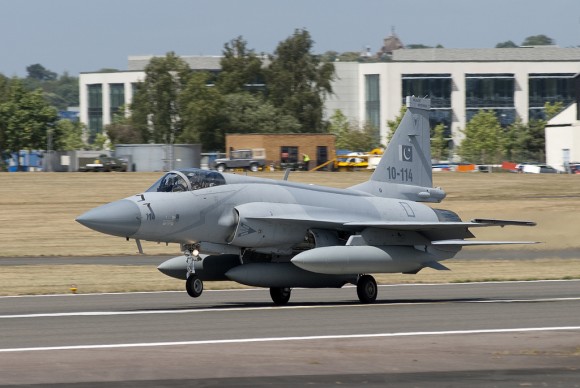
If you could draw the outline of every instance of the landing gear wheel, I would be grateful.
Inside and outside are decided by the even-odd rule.
[[[200,296],[202,294],[204,286],[203,287],[203,282],[199,277],[194,274],[192,274],[187,278],[186,283],[186,290],[189,296],[196,298]]]
[[[357,285],[357,294],[359,299],[361,303],[367,304],[374,303],[377,297],[378,291],[377,285],[375,279],[370,275],[364,275],[359,278]]]
[[[272,287],[271,289],[270,287],[270,294],[273,301],[276,305],[283,305],[287,304],[290,298],[291,294],[291,289],[289,288]]]

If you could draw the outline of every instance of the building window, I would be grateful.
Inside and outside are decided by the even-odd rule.
[[[441,124],[444,126],[444,136],[447,138],[452,138],[451,126],[452,122],[452,109],[434,109],[432,108],[429,113],[429,120],[431,131],[438,125]],[[430,134],[433,135],[433,133]]]
[[[299,159],[298,158],[298,147],[294,146],[281,146],[281,150],[280,159],[281,163],[298,163]]]
[[[124,84],[109,84],[110,94],[110,117],[112,122],[114,116],[125,103],[125,89]]]
[[[103,116],[102,101],[102,84],[92,84],[87,86],[88,88],[88,115],[89,143],[93,142],[97,134],[102,133],[103,125],[102,114]]]
[[[452,111],[451,106],[452,78],[450,73],[442,73],[438,74],[402,74],[402,104],[405,105],[405,98],[408,96],[425,97],[430,99],[431,103],[431,109],[429,115],[430,128],[432,129],[439,124],[443,124],[445,128],[445,137],[451,138]]]
[[[566,106],[575,101],[574,80],[574,73],[531,73],[528,78],[529,90],[529,119],[545,119],[545,114],[544,107],[547,102],[552,103],[561,102]]]
[[[467,109],[466,114],[466,122],[468,122],[481,110],[490,110],[494,112],[500,124],[504,128],[512,124],[516,121],[516,113],[515,108],[511,109],[505,108],[507,109],[485,109]]]
[[[379,74],[366,74],[365,77],[365,94],[366,116],[366,121],[376,128],[380,128],[380,78]]]
[[[466,118],[467,122],[481,110],[490,110],[494,111],[501,125],[505,127],[515,122],[516,117],[514,93],[515,93],[515,79],[513,74],[500,73],[498,74],[466,74]]]
[[[444,108],[451,109],[451,101],[452,81],[451,74],[444,73],[442,74],[402,74],[402,100],[404,106],[406,96],[426,97],[431,100],[431,109]]]
[[[513,74],[466,74],[466,104],[467,108],[476,108],[491,109],[501,107],[509,108],[514,106],[515,79]]]

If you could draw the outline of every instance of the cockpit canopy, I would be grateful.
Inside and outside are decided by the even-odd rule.
[[[175,192],[192,191],[225,184],[226,182],[224,176],[218,172],[208,170],[194,169],[185,169],[181,170],[170,171],[166,174],[147,190],[147,192]]]

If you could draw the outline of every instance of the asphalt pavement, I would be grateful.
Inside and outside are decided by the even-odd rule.
[[[206,291],[199,299],[191,299],[183,292],[7,297],[0,297],[0,385],[31,384],[89,386],[159,387],[196,386],[377,386],[418,387],[473,386],[477,387],[548,386],[574,387],[580,385],[580,281],[553,281],[381,286],[377,304],[359,305],[354,288],[312,290],[294,289],[289,306],[273,307],[267,290]]]

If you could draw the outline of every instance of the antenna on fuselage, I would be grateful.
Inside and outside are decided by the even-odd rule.
[[[290,167],[289,169],[288,167],[285,171],[285,173],[283,179],[285,181],[287,181],[290,173],[291,171]]]

